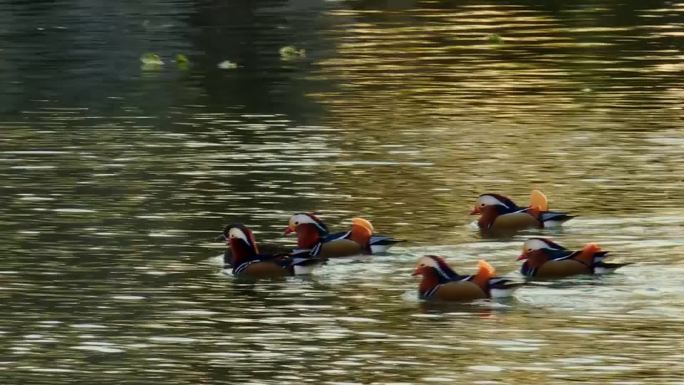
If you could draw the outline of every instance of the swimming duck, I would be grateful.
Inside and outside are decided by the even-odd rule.
[[[413,275],[422,275],[422,279],[419,285],[419,298],[426,300],[459,301],[469,301],[484,298],[495,298],[511,296],[514,290],[523,285],[506,278],[495,276],[495,269],[487,262],[483,260],[479,261],[477,274],[471,275],[459,275],[450,267],[442,257],[429,255],[419,259]]]
[[[576,251],[570,250],[548,239],[542,238],[530,238],[523,244],[523,251],[517,260],[525,260],[521,268],[521,273],[527,277],[542,278],[559,278],[581,274],[602,274],[612,272],[618,268],[628,265],[630,263],[607,263],[603,262],[608,252],[604,251],[597,245],[593,243],[586,244],[581,250]]]
[[[231,252],[224,255],[224,265],[232,268],[232,274],[238,277],[258,278],[275,278],[298,274],[305,274],[310,272],[313,266],[322,261],[318,258],[313,258],[308,255],[277,254],[271,255],[260,254],[252,231],[242,224],[233,224],[225,227],[219,239],[225,240]]]
[[[295,232],[297,236],[297,251],[310,250],[310,255],[327,258],[348,256],[362,254],[375,254],[384,252],[399,241],[387,236],[374,235],[374,228],[370,222],[362,218],[353,218],[350,231],[330,234],[327,226],[313,213],[296,213],[289,220],[289,224],[284,233],[285,235]]]
[[[574,217],[566,213],[550,211],[548,209],[548,201],[545,195],[538,190],[534,190],[531,195],[531,204],[527,207],[519,207],[510,199],[502,195],[491,193],[480,195],[476,204],[471,213],[471,215],[479,214],[478,226],[482,231],[497,232],[517,231],[528,228],[542,228],[557,227],[566,221]]]

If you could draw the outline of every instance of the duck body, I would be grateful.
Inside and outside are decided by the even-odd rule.
[[[490,193],[480,195],[477,204],[471,212],[472,216],[479,213],[480,217],[477,222],[479,228],[483,231],[496,233],[499,232],[513,232],[531,228],[551,228],[559,226],[574,217],[564,212],[552,211],[548,210],[548,203],[545,196],[540,192],[536,190],[532,194],[532,202],[529,207],[519,207],[510,199],[502,195]]]
[[[621,267],[628,265],[630,263],[608,263],[604,262],[608,252],[601,249],[598,245],[590,243],[585,245],[581,250],[570,250],[546,238],[530,238],[524,243],[523,252],[517,260],[526,260],[521,267],[521,274],[529,278],[546,279],[562,278],[582,274],[603,274],[612,272]]]
[[[419,285],[418,293],[420,299],[429,300],[463,302],[480,299],[504,297],[510,296],[516,289],[522,285],[506,278],[495,276],[495,269],[485,261],[479,261],[478,272],[472,275],[459,275],[450,267],[442,257],[434,256],[426,256],[419,259],[414,275],[422,275],[422,279]]]
[[[371,254],[384,252],[399,241],[387,236],[374,235],[372,224],[363,218],[352,218],[352,226],[350,231],[329,234],[328,227],[313,214],[309,213],[297,213],[290,218],[289,226],[285,231],[285,235],[293,232],[297,234],[298,251],[308,250],[311,256],[322,258],[332,258],[345,257],[363,254]]]
[[[373,234],[367,239],[361,240],[362,243],[359,243],[359,239],[354,239],[353,231],[349,231],[327,235],[322,242],[322,255],[330,254],[338,256],[345,256],[363,254],[379,254],[386,253],[392,246],[403,241],[397,240],[390,236],[378,235]]]
[[[256,256],[248,260],[243,261],[237,265],[233,265],[232,274],[237,277],[246,277],[255,279],[276,278],[294,275],[294,270],[288,260],[284,258],[280,259],[273,256]]]
[[[277,278],[303,273],[310,273],[312,267],[321,262],[319,258],[312,258],[308,255],[276,254],[259,254],[253,234],[250,229],[240,224],[226,226],[221,238],[226,240],[231,252],[224,255],[224,265],[228,268],[232,268],[233,275],[237,277],[254,279]]]

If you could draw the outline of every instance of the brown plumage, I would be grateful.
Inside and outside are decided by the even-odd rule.
[[[471,213],[473,215],[479,214],[478,226],[482,231],[490,234],[503,235],[508,235],[529,228],[540,228],[557,226],[573,217],[561,212],[553,212],[548,210],[548,202],[545,195],[538,190],[534,190],[531,196],[530,205],[527,207],[519,207],[511,199],[499,194],[481,194],[476,204]]]
[[[245,226],[240,224],[226,226],[221,237],[226,240],[227,244],[230,249],[230,254],[226,253],[225,258],[229,258],[224,264],[232,267],[233,274],[237,277],[245,277],[253,279],[272,278],[277,278],[292,275],[294,270],[292,263],[292,259],[287,255],[260,255],[252,231]]]
[[[362,218],[353,218],[351,229],[349,232],[330,235],[326,225],[312,213],[299,213],[293,215],[289,220],[288,228],[286,229],[284,234],[296,233],[297,237],[297,244],[299,249],[311,249],[313,255],[322,258],[330,258],[345,257],[371,253],[371,240],[374,230],[372,224],[368,221]]]
[[[521,267],[521,273],[526,276],[532,278],[550,279],[567,277],[582,274],[598,274],[612,271],[627,264],[606,263],[602,261],[608,254],[597,245],[592,243],[587,244],[580,250],[576,251],[570,250],[546,238],[530,238],[523,244],[523,251],[517,260],[526,260]]]
[[[478,299],[488,298],[487,294],[481,287],[474,283],[469,281],[462,281],[458,282],[450,282],[442,285],[435,293],[431,295],[430,299],[445,301],[470,301]]]
[[[413,275],[423,275],[418,289],[419,295],[422,299],[445,301],[469,301],[492,297],[493,290],[506,291],[512,291],[521,285],[503,278],[495,277],[495,269],[485,261],[479,261],[477,274],[469,276],[462,276],[453,271],[442,257],[434,256],[427,256],[419,259]]]
[[[322,258],[328,258],[345,257],[362,254],[363,250],[360,244],[350,239],[339,239],[331,241],[322,243],[319,251],[318,256]]]
[[[496,207],[486,207],[481,210],[482,214],[478,222],[478,226],[482,229],[486,229],[491,232],[505,232],[509,231],[513,232],[531,228],[539,228],[543,227],[542,224],[537,217],[526,212],[522,212],[505,214],[498,214]]]
[[[543,262],[539,265],[531,263],[530,266],[534,268],[537,265],[537,269],[534,275],[537,278],[551,279],[552,278],[562,278],[575,275],[584,274],[591,274],[591,268],[585,264],[575,260],[569,259],[570,260],[552,261],[547,261]]]
[[[276,278],[286,277],[292,275],[292,271],[271,261],[267,261],[263,262],[258,262],[249,265],[235,276],[242,277],[247,277],[255,279]]]

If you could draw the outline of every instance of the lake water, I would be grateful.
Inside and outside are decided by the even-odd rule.
[[[470,383],[475,384],[684,384],[684,204],[684,3],[680,1],[583,1],[572,4],[530,1],[319,1],[71,2],[63,1],[4,1],[0,3],[0,285],[0,383],[5,384],[302,384]],[[508,239],[481,239],[467,214],[480,192],[502,192],[524,204],[533,188],[544,190],[553,208],[579,215],[560,232],[546,233],[570,248],[597,241],[618,261],[635,263],[610,276],[577,278],[521,289],[512,300],[449,306],[423,304],[416,299],[417,280],[410,276],[417,258],[427,253],[444,255],[460,273],[472,272],[481,257],[490,261],[501,274],[515,273],[522,241],[534,231]],[[224,224],[239,221],[254,229],[259,242],[284,247],[294,243],[281,235],[290,213],[317,210],[331,227],[343,230],[354,215],[369,218],[379,232],[407,240],[388,255],[327,264],[312,277],[246,284],[222,274],[216,260],[224,246],[212,242]],[[306,58],[282,61],[278,49],[288,45],[306,49]],[[156,53],[165,64],[141,67],[140,56]],[[174,62],[178,53],[190,58],[189,68]],[[222,70],[216,66],[228,59],[238,68]]]

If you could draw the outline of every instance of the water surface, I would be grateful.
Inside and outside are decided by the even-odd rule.
[[[283,383],[502,383],[681,384],[684,378],[683,229],[684,163],[682,35],[684,2],[586,2],[549,6],[530,1],[484,2],[450,1],[273,1],[130,3],[13,1],[0,4],[0,226],[3,264],[0,270],[0,374],[3,384],[108,383],[152,384]],[[593,240],[612,252],[615,260],[635,263],[611,276],[577,278],[521,289],[511,301],[453,306],[425,304],[416,300],[416,282],[410,275],[417,257],[429,253],[444,254],[459,272],[471,272],[480,258],[487,258],[501,274],[516,274],[518,249],[533,230],[510,239],[481,239],[467,213],[479,192],[503,192],[523,204],[534,187],[547,192],[552,207],[580,215],[559,232],[543,233],[572,248]],[[255,230],[258,241],[286,248],[292,241],[281,236],[290,213],[317,210],[331,227],[342,230],[355,215],[370,218],[378,231],[408,240],[389,255],[327,264],[312,277],[248,284],[222,274],[215,261],[223,246],[210,242],[224,224],[240,220]],[[307,49],[305,59],[283,61],[277,50],[287,44]],[[141,68],[140,55],[154,51],[166,62],[159,68]],[[179,68],[173,59],[179,52],[190,57],[190,68]],[[233,71],[216,67],[224,59],[239,64]]]

